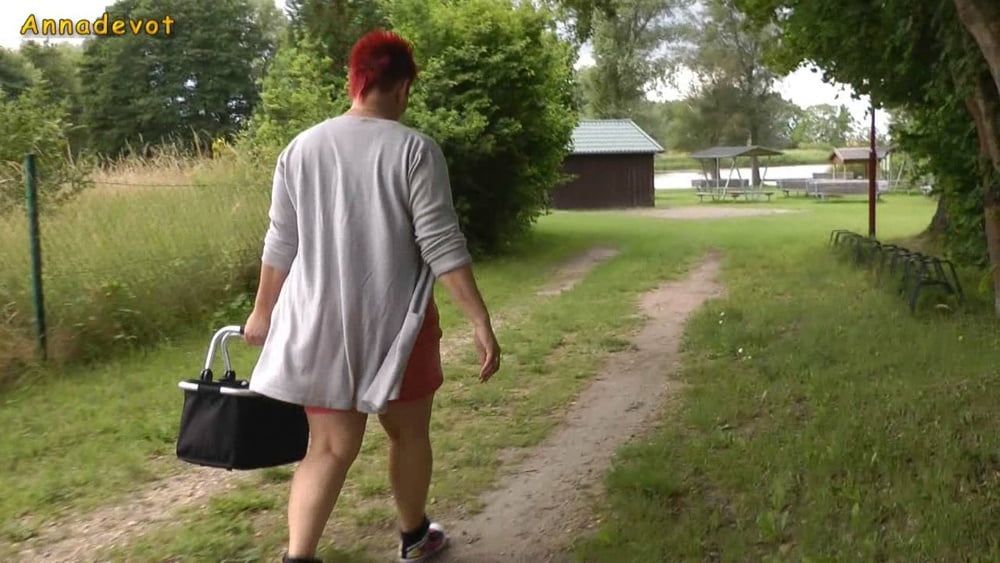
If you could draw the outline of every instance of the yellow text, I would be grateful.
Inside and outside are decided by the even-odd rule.
[[[78,20],[66,19],[38,19],[35,14],[30,14],[19,30],[21,35],[49,36],[83,36],[87,35],[106,36],[123,36],[129,34],[136,36],[141,35],[169,37],[173,35],[175,20],[169,15],[159,19],[150,19],[146,18],[132,19],[112,18],[106,11],[102,16],[94,20],[82,19]]]

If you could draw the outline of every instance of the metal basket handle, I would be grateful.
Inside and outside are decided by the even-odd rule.
[[[224,379],[231,379],[236,376],[232,369],[232,364],[228,348],[228,342],[231,338],[243,336],[244,330],[243,326],[231,325],[218,330],[214,335],[211,341],[203,369],[201,373],[200,380],[211,383],[213,375],[211,366],[218,350],[221,349],[225,370]]]

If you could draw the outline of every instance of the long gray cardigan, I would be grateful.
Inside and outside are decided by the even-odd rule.
[[[301,133],[281,152],[274,175],[269,227],[265,239],[262,262],[288,274],[272,314],[270,331],[250,381],[251,390],[277,399],[303,405],[381,413],[398,394],[402,375],[432,294],[435,277],[470,263],[471,259],[454,210],[447,166],[439,146],[430,138],[391,120],[339,115]]]

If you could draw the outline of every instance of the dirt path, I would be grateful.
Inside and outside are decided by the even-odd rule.
[[[550,281],[536,292],[536,295],[544,297],[554,297],[572,289],[596,268],[603,263],[615,257],[620,253],[619,249],[608,247],[595,247],[565,262],[555,270]],[[463,328],[443,338],[441,345],[442,361],[446,363],[451,360],[458,354],[466,353],[472,345],[472,337],[470,331]],[[496,315],[492,320],[495,331],[513,320],[515,323],[524,312],[525,306]]]
[[[590,273],[597,266],[615,257],[620,253],[619,249],[608,247],[595,247],[564,264],[557,270],[552,280],[536,293],[541,296],[555,296],[572,289]]]
[[[710,206],[712,207],[682,207],[641,210],[632,212],[633,214],[663,219],[684,220],[698,220],[766,216],[794,213],[795,211],[787,209],[771,208],[747,208]]]
[[[105,506],[82,516],[62,518],[48,524],[40,530],[38,536],[20,549],[19,560],[30,561],[76,562],[95,561],[97,551],[124,543],[133,534],[138,534],[152,526],[170,520],[177,510],[202,503],[209,497],[235,488],[238,479],[250,475],[246,473],[233,473],[230,478],[222,478],[222,470],[189,466],[184,466],[179,474],[153,482],[129,498],[127,503]]]
[[[636,434],[648,428],[666,399],[677,392],[680,385],[668,375],[677,368],[683,327],[689,315],[710,299],[721,295],[722,289],[717,279],[720,267],[718,255],[711,255],[682,280],[666,283],[643,297],[640,308],[650,319],[632,341],[633,349],[613,355],[590,386],[582,392],[568,412],[565,424],[504,479],[500,488],[486,495],[484,511],[452,530],[454,543],[444,561],[485,563],[522,561],[534,563],[569,560],[564,552],[568,542],[593,524],[590,503],[599,492],[601,480],[617,448]]]
[[[253,478],[258,472],[234,472],[220,479],[222,470],[190,466],[177,461],[177,474],[150,483],[121,503],[105,506],[84,515],[72,514],[44,525],[35,538],[17,547],[19,558],[25,560],[41,559],[52,562],[73,562],[94,561],[95,553],[124,543],[154,526],[171,519],[178,509],[201,504],[211,497],[236,487],[241,480]],[[570,260],[556,268],[551,282],[540,291],[539,295],[554,296],[571,289],[600,264],[618,254],[617,249],[595,248]],[[442,341],[441,348],[444,362],[464,351],[471,345],[471,335],[464,331],[457,331]],[[498,327],[518,316],[515,310],[508,314],[502,314],[494,321]]]

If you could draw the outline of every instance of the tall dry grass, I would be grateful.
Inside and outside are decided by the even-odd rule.
[[[121,349],[155,342],[222,311],[230,304],[238,308],[256,278],[260,246],[267,219],[271,164],[252,164],[233,152],[213,159],[168,148],[146,158],[130,158],[93,171],[94,187],[64,206],[40,214],[43,259],[43,275],[51,357],[57,361],[94,359]],[[10,383],[34,358],[33,318],[26,219],[18,213],[0,217],[0,315],[0,383]]]

